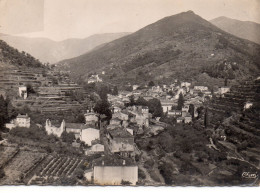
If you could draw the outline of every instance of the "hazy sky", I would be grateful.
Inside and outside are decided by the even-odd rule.
[[[46,37],[55,40],[62,40],[68,38],[82,38],[87,37],[93,34],[101,33],[122,32],[133,32],[164,17],[176,14],[185,11],[191,10],[202,17],[208,20],[221,16],[225,16],[236,19],[250,21],[254,21],[260,24],[260,0],[0,0],[0,32],[4,33],[20,35],[31,37]]]

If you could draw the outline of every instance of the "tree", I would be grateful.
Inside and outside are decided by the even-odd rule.
[[[148,84],[149,87],[155,86],[155,83],[152,81],[151,80]]]
[[[116,95],[114,96],[118,95],[118,90],[117,86],[114,86],[112,93],[112,95]]]
[[[205,128],[207,128],[209,124],[208,111],[206,107],[205,111],[204,120],[204,124]]]
[[[189,107],[189,112],[191,115],[193,120],[194,116],[194,112],[195,108],[193,104],[190,104]]]
[[[1,94],[0,99],[0,129],[2,130],[6,122],[7,123],[8,121],[8,117],[7,104],[3,96]]]
[[[67,133],[65,130],[61,135],[61,137],[62,141],[67,143],[72,144],[75,139],[75,137],[73,133]]]
[[[178,104],[177,109],[180,110],[181,110],[184,104],[184,98],[182,92],[179,94]]]
[[[148,102],[142,97],[140,97],[136,100],[135,104],[137,105],[144,106],[148,106]]]
[[[172,172],[173,174],[173,169],[171,164],[165,162],[158,167],[158,168],[160,172],[160,173],[163,177],[165,181],[166,184],[168,185],[172,185],[173,181]]]
[[[5,176],[5,172],[4,172],[3,168],[0,168],[0,179],[1,179]]]
[[[112,114],[110,108],[109,102],[106,100],[101,100],[97,102],[94,108],[94,111],[100,114],[103,114],[107,116],[109,120],[112,116]]]
[[[30,94],[35,94],[36,93],[31,84],[28,84],[26,85],[27,89],[27,93]]]
[[[201,119],[203,115],[203,111],[205,109],[201,106],[197,108],[198,118],[197,116],[198,120],[200,117]]]
[[[77,115],[76,122],[79,123],[85,123],[85,116],[81,113]]]
[[[227,86],[228,82],[228,80],[229,79],[225,78],[224,86]]]
[[[152,99],[148,101],[148,105],[150,113],[152,113],[153,117],[161,117],[163,115],[163,111],[162,106],[160,100],[159,100],[155,98],[153,99]]]
[[[101,99],[103,100],[107,100],[107,95],[109,92],[109,90],[108,86],[104,85],[101,85],[98,89],[97,87],[97,92]]]
[[[132,94],[129,98],[130,102],[129,105],[131,106],[135,105],[135,100],[133,95]]]

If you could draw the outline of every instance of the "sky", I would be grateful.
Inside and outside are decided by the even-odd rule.
[[[213,19],[220,16],[224,16],[245,21],[252,21],[260,23],[260,0],[0,0],[0,33],[4,33],[12,35],[19,35],[29,37],[43,37],[58,41],[70,38],[84,38],[94,34],[124,32],[134,32],[147,25],[153,23],[162,18],[186,11],[191,10],[202,17],[207,20]]]

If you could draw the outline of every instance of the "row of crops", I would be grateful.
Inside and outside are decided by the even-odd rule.
[[[76,169],[81,165],[82,165],[84,160],[77,158],[61,156],[48,156],[45,160],[43,164],[42,163],[41,168],[33,178],[31,179],[30,184],[53,184],[55,180],[64,177],[68,178],[74,174]]]
[[[76,168],[83,162],[81,159],[70,157],[64,157],[60,156],[62,157],[54,157],[50,158],[49,162],[45,163],[45,165],[44,165],[39,173],[39,176],[58,176],[56,177],[63,176],[68,176],[72,175]]]

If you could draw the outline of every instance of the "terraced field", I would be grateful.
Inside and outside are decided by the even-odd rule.
[[[15,147],[7,147],[4,146],[0,147],[0,153],[1,157],[0,162],[0,168],[5,166],[14,156],[15,158],[15,156],[19,151],[19,149]]]
[[[8,162],[3,168],[6,175],[3,179],[2,178],[1,184],[18,184],[22,183],[24,178],[35,168],[43,161],[46,155],[45,153],[41,153],[30,151],[26,151],[20,150],[12,159],[8,161]]]
[[[29,184],[48,184],[51,178],[52,179],[57,179],[62,177],[66,177],[68,178],[72,176],[75,172],[77,168],[81,166],[84,162],[84,160],[82,159],[71,157],[59,156],[53,157],[55,156],[48,156],[44,162],[41,166],[41,168],[37,173],[37,174],[33,176],[29,182]]]

